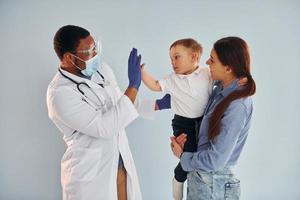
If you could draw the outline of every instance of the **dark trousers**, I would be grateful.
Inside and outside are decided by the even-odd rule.
[[[173,135],[177,137],[178,136],[182,133],[185,133],[187,136],[187,140],[184,146],[183,151],[186,152],[194,152],[197,150],[198,134],[200,126],[202,119],[202,117],[196,118],[187,118],[182,116],[176,115],[174,115],[174,117],[172,121]],[[174,170],[175,178],[178,182],[184,182],[187,178],[187,172],[185,172],[182,168],[180,161]]]

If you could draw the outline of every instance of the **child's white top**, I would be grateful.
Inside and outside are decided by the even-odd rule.
[[[202,116],[206,107],[208,101],[212,91],[212,81],[208,67],[198,67],[193,73],[186,75],[177,74],[173,73],[160,80],[159,83],[163,92],[171,94],[171,107],[175,114],[185,117],[190,118],[196,118]]]

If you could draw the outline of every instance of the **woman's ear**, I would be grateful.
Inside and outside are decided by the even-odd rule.
[[[230,66],[226,65],[225,68],[226,72],[231,73],[232,73],[232,70]]]

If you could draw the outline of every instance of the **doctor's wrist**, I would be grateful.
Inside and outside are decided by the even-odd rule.
[[[125,95],[130,99],[132,103],[134,103],[137,95],[138,91],[135,87],[131,87],[129,86],[126,90],[124,94]]]
[[[133,84],[129,84],[128,87],[129,88],[133,88],[137,90],[138,92],[139,86]]]

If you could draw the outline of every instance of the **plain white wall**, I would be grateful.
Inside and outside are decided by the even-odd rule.
[[[296,0],[260,0],[248,1],[228,0],[223,2],[214,0],[206,1],[195,0],[179,1],[83,1],[79,4],[74,1],[26,1],[0,0],[0,60],[1,64],[0,83],[1,96],[0,101],[0,199],[9,200],[61,199],[60,174],[60,160],[65,148],[61,134],[48,118],[45,99],[47,85],[57,71],[58,61],[53,49],[52,40],[55,33],[62,25],[73,24],[85,27],[93,33],[102,37],[104,50],[103,60],[112,66],[121,88],[125,89],[127,85],[127,59],[130,49],[134,46],[138,48],[150,72],[159,79],[171,71],[168,50],[170,44],[175,40],[186,37],[194,37],[204,46],[204,53],[200,65],[204,65],[214,42],[224,36],[235,35],[244,38],[251,48],[253,75],[257,84],[257,93],[254,98],[255,108],[250,135],[241,157],[237,170],[242,183],[242,199],[247,200],[259,199],[292,200],[300,199],[300,158],[299,154],[300,146],[300,104],[298,90],[298,85],[300,70],[300,2]],[[127,131],[138,172],[144,200],[163,199],[171,199],[171,178],[177,161],[169,149],[169,137],[172,133],[171,128],[172,111],[156,112],[154,121],[139,119],[128,127]],[[162,95],[158,93],[153,93],[141,86],[141,97],[152,99]]]

